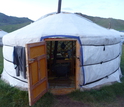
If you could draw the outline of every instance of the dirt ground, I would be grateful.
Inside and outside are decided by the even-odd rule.
[[[105,102],[101,103],[97,102],[99,103],[84,103],[80,101],[76,101],[71,99],[69,96],[65,95],[62,95],[54,97],[56,98],[56,103],[52,106],[55,107],[124,107],[124,98],[118,97],[117,100],[114,101],[109,103],[110,102]]]
[[[81,102],[72,100],[69,96],[65,95],[59,95],[61,96],[56,96],[57,102],[53,107],[92,107],[88,105]]]

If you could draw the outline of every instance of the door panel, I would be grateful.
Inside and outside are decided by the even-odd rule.
[[[34,100],[36,98],[41,94],[42,96],[41,92],[45,93],[45,90],[47,86],[47,82],[45,81],[42,82],[42,83],[36,86],[35,87],[32,91],[33,96]]]
[[[34,58],[38,56],[44,55],[46,52],[45,51],[45,47],[43,46],[38,46],[36,47],[31,47],[30,50],[32,53],[30,53],[30,58]]]
[[[46,63],[44,63],[46,59],[44,58],[40,60],[40,72],[41,76],[40,74],[40,79],[42,79],[46,77],[46,72],[45,74],[46,67]],[[41,66],[42,64],[42,68]]]
[[[45,42],[40,42],[36,43],[26,44],[26,58],[27,64],[28,68],[27,66],[28,83],[29,89],[28,88],[29,98],[29,103],[30,107],[32,105],[41,97],[47,92],[48,88],[47,72],[47,67],[46,69],[47,65],[46,52],[46,46]]]
[[[38,69],[37,62],[34,62],[30,64],[30,68],[31,78],[31,84],[34,85],[38,82],[38,73],[39,72],[34,72],[35,69],[37,71]]]

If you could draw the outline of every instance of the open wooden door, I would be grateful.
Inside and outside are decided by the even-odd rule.
[[[46,93],[48,89],[47,71],[47,67],[46,46],[45,42],[37,42],[39,43],[34,43],[26,44],[26,54],[27,72],[28,84],[29,90],[28,88],[29,98],[29,105],[31,106]]]

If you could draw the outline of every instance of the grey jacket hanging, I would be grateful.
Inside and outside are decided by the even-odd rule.
[[[20,46],[16,46],[15,48],[14,46],[13,58],[13,62],[15,66],[16,72],[16,76],[20,76],[20,73],[26,80],[26,61],[25,48]]]

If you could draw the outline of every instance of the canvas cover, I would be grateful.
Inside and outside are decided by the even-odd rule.
[[[75,14],[69,13],[62,13],[58,14],[53,14],[36,21],[27,26],[15,31],[4,36],[3,39],[4,46],[3,47],[4,65],[4,69],[2,75],[3,80],[7,77],[10,84],[14,86],[27,87],[27,79],[24,79],[22,76],[16,77],[15,70],[13,66],[13,52],[14,46],[21,46],[25,47],[25,44],[29,43],[38,42],[42,40],[44,40],[44,38],[68,38],[77,39],[80,43],[80,65],[81,63],[80,72],[80,79],[79,77],[80,83],[80,87],[89,88],[95,87],[95,86],[107,83],[109,82],[120,81],[121,72],[120,70],[120,66],[121,48],[120,37],[118,34],[111,31],[98,25],[87,19]],[[19,82],[23,82],[20,85]],[[8,55],[8,51],[9,49],[9,53]],[[15,77],[15,79],[13,78],[11,77]]]
[[[124,32],[121,32],[114,29],[110,29],[111,32],[112,30],[112,32],[117,34],[120,35],[121,39],[121,42],[124,43]]]

